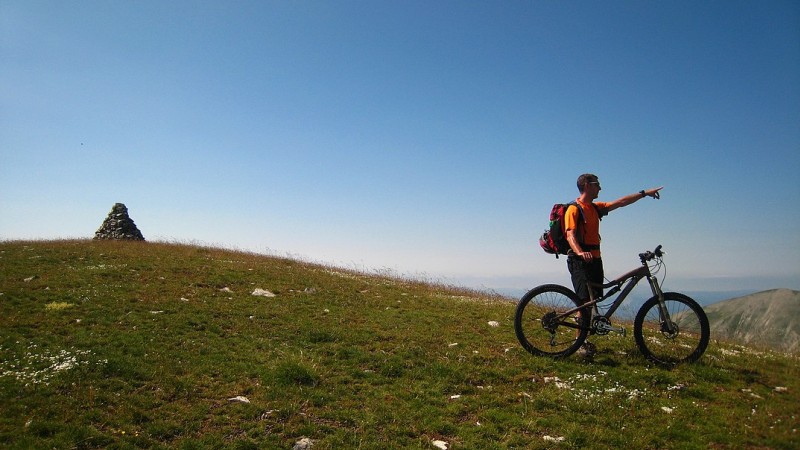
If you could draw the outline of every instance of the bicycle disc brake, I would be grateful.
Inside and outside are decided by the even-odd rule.
[[[664,336],[668,338],[673,339],[677,337],[679,333],[679,328],[677,324],[671,320],[668,320],[661,323],[661,331]]]

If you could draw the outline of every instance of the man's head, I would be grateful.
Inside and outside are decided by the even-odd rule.
[[[596,187],[599,192],[600,188],[599,178],[596,175],[587,173],[579,176],[577,180],[577,186],[580,193],[583,193],[587,187]]]

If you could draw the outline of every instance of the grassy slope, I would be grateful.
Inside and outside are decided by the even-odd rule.
[[[611,336],[594,339],[602,353],[591,363],[576,357],[561,361],[533,357],[518,347],[513,330],[514,303],[440,286],[338,270],[285,259],[182,245],[80,241],[0,242],[0,446],[14,448],[289,448],[303,436],[315,440],[314,448],[434,448],[431,441],[440,440],[455,448],[798,448],[800,372],[796,358],[713,342],[700,363],[667,371],[650,366],[637,352],[632,337]],[[276,293],[273,298],[251,296],[256,287]],[[238,395],[251,403],[229,401]]]

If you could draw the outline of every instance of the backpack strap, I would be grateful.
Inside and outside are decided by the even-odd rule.
[[[608,211],[606,209],[602,209],[595,204],[593,202],[592,205],[595,209],[597,213],[599,220],[602,221],[603,217],[607,215],[608,215]]]
[[[567,208],[570,206],[576,206],[579,212],[580,217],[585,223],[585,218],[584,216],[583,209],[580,204],[575,201],[570,201],[572,202],[567,203]]]
[[[599,220],[603,221],[602,220],[608,213],[606,210],[602,209],[592,202],[591,204],[594,208],[597,213]],[[572,202],[567,203],[567,206],[573,205],[577,207],[579,211],[580,216],[583,221],[586,222],[584,214],[583,209],[579,203],[575,201],[570,201]]]

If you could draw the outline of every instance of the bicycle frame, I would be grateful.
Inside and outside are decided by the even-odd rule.
[[[649,267],[645,261],[642,261],[642,266],[628,272],[605,284],[600,284],[588,283],[589,286],[590,300],[582,305],[565,312],[559,315],[557,319],[562,319],[568,317],[585,308],[592,307],[594,317],[603,317],[607,319],[611,318],[616,311],[635,287],[643,278],[647,278],[649,284],[654,295],[659,298],[661,317],[667,317],[667,313],[663,307],[663,294],[656,278],[652,275]],[[600,314],[597,305],[602,302],[617,294],[620,293],[615,300],[609,307],[605,314]],[[599,298],[595,300],[592,287],[605,289],[612,288]],[[573,325],[566,323],[561,324],[571,326]],[[591,323],[587,322],[590,329]]]

